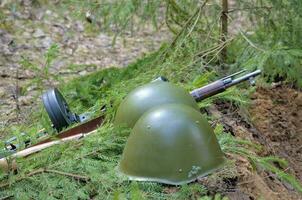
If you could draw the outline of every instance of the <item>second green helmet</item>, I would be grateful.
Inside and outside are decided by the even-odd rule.
[[[135,125],[136,121],[147,111],[151,108],[161,105],[169,103],[178,103],[187,105],[191,107],[196,110],[199,110],[197,103],[189,93],[183,89],[173,84],[168,82],[161,79],[157,79],[157,80],[139,87],[134,90],[128,94],[124,100],[122,101],[117,110],[114,122],[115,125],[120,124],[125,124],[131,128]]]
[[[152,181],[169,184],[177,185],[187,183],[195,180],[199,177],[206,175],[219,167],[224,161],[224,157],[212,128],[199,112],[189,106],[181,104],[167,104],[153,108],[145,113],[136,123],[129,137],[123,152],[122,158],[119,165],[119,170],[132,180],[147,181]]]

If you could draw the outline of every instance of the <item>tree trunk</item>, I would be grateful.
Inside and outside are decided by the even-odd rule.
[[[222,0],[222,4],[221,21],[221,41],[224,43],[226,41],[228,33],[228,15],[227,17],[228,11],[228,0]],[[227,48],[226,46],[222,49],[221,54],[221,59],[222,63],[225,63],[227,58]]]

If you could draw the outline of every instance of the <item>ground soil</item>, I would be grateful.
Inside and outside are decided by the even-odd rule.
[[[263,135],[266,143],[262,144],[267,146],[268,153],[276,155],[286,159],[289,163],[291,173],[296,175],[296,176],[302,183],[302,93],[290,88],[280,86],[272,89],[258,88],[253,97],[253,104],[250,110],[251,118],[253,123]]]
[[[224,124],[226,130],[230,132],[235,136],[254,142],[263,146],[263,149],[258,153],[262,156],[274,155],[287,160],[290,165],[285,169],[279,168],[295,176],[302,183],[302,92],[283,86],[277,86],[268,88],[258,87],[256,91],[252,96],[252,100],[251,105],[247,112],[243,112],[235,108],[230,104],[222,102],[218,102],[216,106],[209,109],[209,112],[215,116],[220,123]],[[251,170],[252,167],[246,159],[242,157],[235,157],[238,175],[237,179],[231,180],[232,190],[225,190],[225,193],[232,199],[257,199],[261,198],[266,199],[302,199],[302,195],[298,193],[288,184],[279,180],[274,174],[258,169],[255,171]]]

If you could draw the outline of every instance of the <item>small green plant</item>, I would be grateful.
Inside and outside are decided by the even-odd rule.
[[[32,61],[28,58],[24,57],[23,56],[20,62],[21,68],[21,70],[30,70],[33,74],[34,72],[34,78],[31,80],[30,85],[35,87],[41,90],[49,86],[53,86],[55,82],[59,82],[61,81],[60,77],[52,68],[53,61],[58,58],[59,54],[59,48],[57,44],[52,44],[48,50],[45,53],[42,61]]]

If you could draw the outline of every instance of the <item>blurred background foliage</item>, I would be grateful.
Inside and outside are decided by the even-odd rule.
[[[68,0],[61,3],[74,11],[75,16],[83,18],[89,17],[94,27],[98,27],[98,31],[107,31],[116,36],[133,31],[139,31],[140,27],[151,23],[155,29],[165,24],[182,45],[185,37],[186,43],[190,42],[199,47],[195,48],[195,62],[199,62],[202,59],[207,58],[205,64],[216,64],[219,59],[219,53],[225,45],[229,48],[227,60],[223,60],[223,64],[232,65],[231,69],[244,67],[249,69],[260,68],[264,70],[267,81],[284,81],[297,87],[302,87],[301,63],[302,29],[301,19],[302,17],[300,10],[302,6],[302,2],[298,0],[255,0],[247,1],[241,0],[233,1],[229,1],[229,7],[227,15],[230,26],[226,44],[221,39],[220,21],[222,8],[221,1],[180,0],[150,1],[129,0],[115,1],[82,1]],[[138,22],[135,27],[134,22]],[[172,50],[177,51],[177,47]]]

